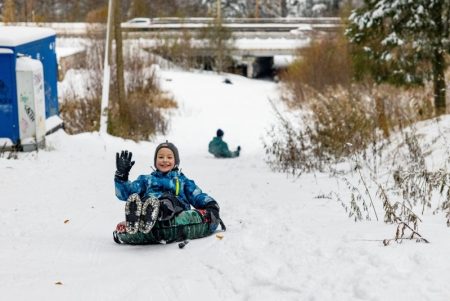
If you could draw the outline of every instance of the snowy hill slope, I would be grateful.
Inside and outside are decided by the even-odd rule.
[[[179,103],[180,109],[173,113],[171,130],[166,137],[159,137],[153,142],[136,143],[109,136],[101,137],[96,132],[70,136],[60,131],[48,137],[46,149],[37,153],[19,154],[19,160],[0,159],[0,226],[0,283],[2,300],[303,300],[448,300],[450,294],[447,255],[450,251],[448,232],[440,216],[422,230],[432,244],[407,244],[384,247],[380,242],[365,240],[392,237],[394,228],[375,222],[356,224],[349,220],[337,202],[315,197],[335,188],[336,182],[321,174],[305,176],[297,180],[270,171],[264,161],[264,153],[260,139],[274,120],[267,98],[277,98],[277,84],[229,75],[233,85],[223,84],[224,77],[215,74],[161,71],[162,87],[171,91]],[[155,145],[167,138],[179,147],[182,171],[221,204],[223,218],[228,229],[221,240],[213,236],[192,241],[182,250],[175,244],[151,246],[127,246],[114,244],[111,233],[116,224],[123,219],[123,203],[115,199],[113,182],[115,152],[125,149],[132,150],[136,163],[130,174],[131,179],[151,171]],[[207,153],[207,144],[219,126],[225,131],[225,139],[231,147],[242,146],[242,156],[236,159],[216,160]]]

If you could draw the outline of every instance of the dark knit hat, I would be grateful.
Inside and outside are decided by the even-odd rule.
[[[157,156],[158,151],[162,148],[167,148],[171,150],[173,152],[175,161],[175,167],[178,167],[180,162],[180,159],[177,147],[172,143],[171,143],[166,140],[166,142],[159,144],[156,148],[154,156],[154,166],[156,166],[156,162]]]
[[[218,137],[222,137],[224,134],[223,130],[219,129],[218,129],[216,133],[216,134]]]

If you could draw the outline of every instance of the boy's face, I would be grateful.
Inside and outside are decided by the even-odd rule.
[[[158,151],[156,161],[156,168],[160,171],[164,173],[171,171],[174,168],[175,164],[175,159],[174,154],[170,149],[166,148],[162,148]]]

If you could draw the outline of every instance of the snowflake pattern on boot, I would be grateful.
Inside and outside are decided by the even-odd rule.
[[[138,232],[139,228],[139,224],[141,216],[142,210],[142,203],[138,194],[134,193],[128,197],[127,201],[125,205],[125,213],[126,229],[127,233],[134,234]]]
[[[160,200],[156,199],[157,198],[149,197],[144,203],[142,207],[142,217],[139,226],[139,231],[146,234],[150,232],[154,226],[157,220],[159,214],[160,204]]]

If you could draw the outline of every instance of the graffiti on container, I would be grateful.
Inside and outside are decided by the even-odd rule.
[[[25,95],[21,94],[20,97],[20,99],[22,103],[27,104],[29,101],[29,99],[27,95]]]
[[[27,114],[30,119],[30,120],[34,122],[35,120],[35,113],[31,107],[26,104],[24,106],[26,114]]]
[[[23,103],[23,107],[25,112],[31,121],[34,122],[35,120],[35,113],[33,109],[29,106],[30,101],[29,97],[26,95],[21,94],[20,97],[21,102]]]

